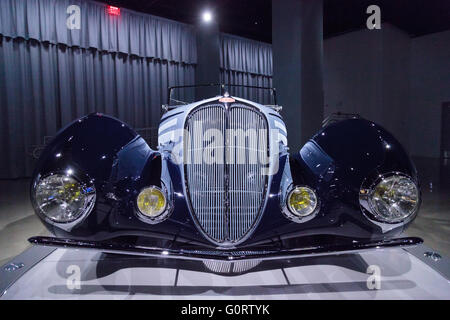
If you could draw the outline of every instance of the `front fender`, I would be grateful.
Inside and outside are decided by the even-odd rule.
[[[124,220],[129,224],[137,223],[134,213],[135,208],[134,202],[138,192],[144,187],[150,185],[161,185],[161,155],[149,147],[142,137],[128,126],[115,118],[95,113],[82,118],[73,122],[59,132],[53,140],[44,150],[38,162],[32,178],[31,191],[31,198],[34,205],[34,192],[37,182],[43,177],[52,173],[62,173],[73,176],[80,182],[94,184],[96,192],[96,202],[92,211],[84,220],[69,224],[52,223],[39,210],[35,211],[49,230],[58,236],[84,237],[89,237],[101,232],[110,232],[119,221]]]
[[[308,141],[299,153],[293,155],[293,160],[296,164],[292,170],[293,181],[302,181],[316,190],[322,202],[323,208],[321,216],[324,218],[333,216],[334,225],[344,225],[349,221],[360,226],[361,230],[366,230],[364,237],[389,237],[401,233],[413,219],[409,219],[403,223],[391,224],[379,223],[368,218],[361,207],[359,201],[359,195],[362,185],[375,181],[378,176],[393,172],[398,172],[409,176],[419,186],[416,168],[400,143],[388,132],[380,126],[370,121],[362,119],[351,119],[329,125],[321,130]],[[346,215],[337,216],[331,211],[336,211],[336,208],[345,208]]]

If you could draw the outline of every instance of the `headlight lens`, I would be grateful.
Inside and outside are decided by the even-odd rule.
[[[166,196],[161,189],[155,186],[154,186],[143,189],[139,194],[137,200],[137,205],[140,212],[146,217],[155,218],[162,214],[165,211],[167,204]]]
[[[95,190],[94,186],[88,187],[82,184],[73,177],[60,174],[53,174],[39,180],[35,188],[35,202],[38,210],[48,218],[53,221],[59,223],[66,223],[71,222],[90,212],[95,202]]]
[[[376,185],[370,194],[369,199],[370,207],[377,218],[385,222],[392,223],[400,222],[412,215],[417,211],[419,204],[419,192],[415,183],[408,177],[401,175],[394,175],[384,178]]]
[[[287,204],[290,212],[299,217],[303,217],[307,216],[311,214],[316,210],[318,202],[317,197],[314,191],[307,187],[301,186],[293,189],[289,194],[287,200]]]

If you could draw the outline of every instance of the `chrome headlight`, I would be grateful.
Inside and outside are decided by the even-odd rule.
[[[411,178],[400,174],[394,174],[394,175],[382,177],[372,189],[365,191],[361,190],[360,196],[367,199],[371,212],[375,217],[378,220],[389,223],[397,223],[405,220],[415,214],[418,210],[420,202],[420,196],[418,188]],[[367,192],[367,196],[363,194]]]
[[[308,216],[315,212],[318,207],[318,200],[315,192],[311,188],[304,186],[297,186],[289,192],[287,199],[287,206],[290,212],[294,215],[301,218]]]
[[[36,208],[39,212],[52,221],[58,223],[65,223],[72,222],[89,213],[94,206],[96,194],[94,186],[86,186],[72,176],[60,174],[53,174],[39,180],[36,184],[34,198]]]

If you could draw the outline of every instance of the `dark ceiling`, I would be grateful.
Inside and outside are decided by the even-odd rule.
[[[99,0],[103,2],[112,5],[147,13],[191,24],[199,23],[201,16],[201,12],[207,8],[213,12],[216,20],[218,19],[221,31],[232,34],[267,42],[271,42],[272,33],[271,28],[271,0],[129,0]],[[380,6],[382,21],[391,23],[404,30],[412,36],[418,36],[450,29],[450,0],[324,0],[324,37],[329,37],[338,34],[365,27],[367,17],[366,8],[370,5],[375,4]]]

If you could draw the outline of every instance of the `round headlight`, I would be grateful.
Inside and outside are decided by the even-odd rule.
[[[371,191],[369,195],[369,204],[372,212],[379,220],[390,223],[395,223],[403,221],[418,211],[419,203],[419,191],[415,183],[408,177],[401,175],[393,175],[391,176],[382,178],[381,180]]]
[[[301,217],[305,217],[315,212],[317,207],[318,203],[317,197],[314,191],[310,188],[303,186],[299,187],[295,187],[289,194],[287,199],[287,203],[289,211],[296,216]]]
[[[85,214],[88,214],[92,209],[95,202],[95,188],[92,186],[87,187],[71,176],[59,174],[53,174],[39,180],[36,185],[35,190],[35,204],[38,210],[49,219],[58,223],[67,223],[76,220]]]
[[[166,210],[167,202],[166,197],[162,190],[156,186],[152,186],[142,190],[139,194],[137,200],[137,206],[141,214],[147,217],[154,218],[159,216]]]

